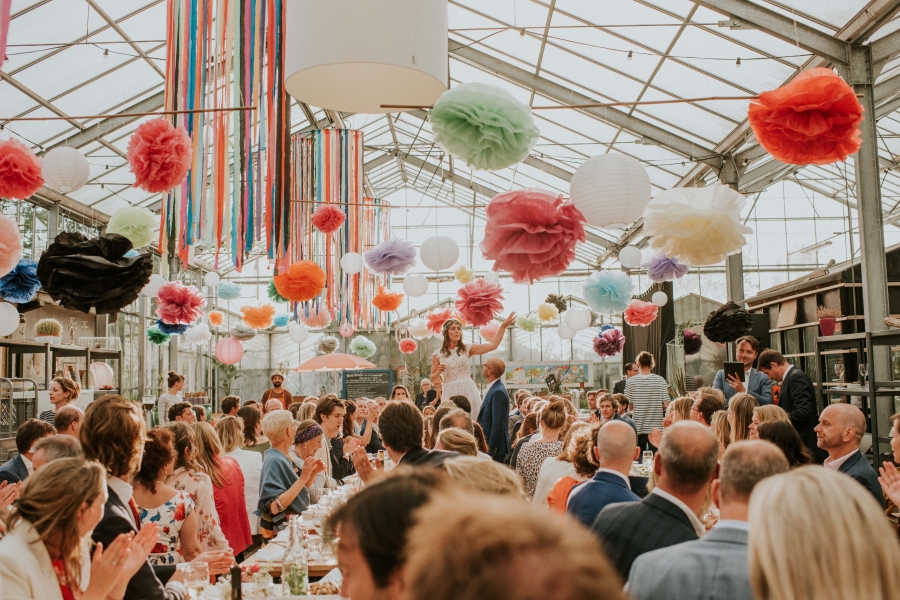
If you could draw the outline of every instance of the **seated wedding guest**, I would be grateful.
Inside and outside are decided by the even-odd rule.
[[[39,439],[56,434],[55,428],[47,422],[32,418],[18,427],[15,437],[15,442],[18,454],[0,466],[0,482],[14,483],[25,480],[33,471],[33,447]]]
[[[885,495],[894,507],[900,506],[900,473],[894,464],[884,461],[879,470],[880,473],[879,482]],[[890,441],[894,463],[900,464],[900,412],[891,416],[892,426]],[[0,494],[2,494],[2,488],[0,488]],[[2,502],[0,502],[0,508],[2,508]]]
[[[482,458],[490,459],[491,457],[482,450],[482,444],[478,438],[477,429],[479,428],[478,423],[473,420],[469,412],[461,408],[458,408],[451,404],[451,409],[447,412],[441,420],[438,434],[443,430],[453,427],[464,430],[473,436],[476,441],[476,450]]]
[[[167,423],[182,422],[189,424],[197,421],[196,415],[191,404],[187,402],[178,402],[169,407]]]
[[[54,416],[62,408],[77,400],[79,396],[81,388],[79,384],[73,380],[66,377],[56,377],[52,381],[48,391],[49,399],[54,408],[41,412],[38,418],[43,421],[55,426]]]
[[[618,413],[618,402],[617,395],[609,394],[604,394],[599,397],[598,404],[598,410],[604,423],[613,420],[621,420],[631,425],[637,432],[637,428],[634,422],[629,416]]]
[[[157,428],[147,432],[140,467],[133,477],[133,495],[142,527],[154,524],[162,529],[149,557],[151,564],[166,565],[192,561],[200,554],[198,527],[199,521],[193,500],[185,493],[163,483],[174,470],[177,457],[173,444],[174,436],[167,428]]]
[[[751,495],[748,517],[751,533],[749,544],[750,580],[755,600],[801,600],[846,599],[887,600],[896,598],[900,589],[900,551],[895,535],[887,525],[879,505],[861,486],[839,473],[816,466],[807,466],[763,480]]]
[[[342,440],[346,441],[350,437],[356,438],[363,446],[367,446],[371,442],[372,430],[370,427],[363,433],[360,425],[357,421],[356,414],[358,410],[356,403],[348,400],[344,402],[345,410],[342,423],[341,434]]]
[[[263,415],[274,410],[286,410],[281,400],[277,399],[271,399],[263,402]]]
[[[436,411],[435,407],[433,406],[427,405],[429,406],[424,407],[422,413],[423,411],[423,416],[428,417],[430,416],[433,417]]]
[[[223,416],[236,416],[240,407],[240,397],[232,395],[229,395],[222,399],[221,405]]]
[[[475,437],[467,431],[456,427],[449,427],[438,433],[437,441],[435,446],[435,450],[444,451],[454,451],[464,456],[479,457],[479,453]]]
[[[406,387],[402,385],[395,385],[392,389],[389,400],[403,400],[410,401],[412,400]],[[379,402],[380,407],[383,404]],[[375,399],[378,401],[378,398]]]
[[[479,453],[489,456],[488,452],[489,448],[485,436],[484,431],[480,423],[474,420],[473,425],[474,430],[473,433],[476,439]]]
[[[630,403],[627,397],[624,393],[617,393],[613,395],[618,403],[618,407],[617,411],[620,416],[628,416],[630,419],[632,416],[630,409]]]
[[[731,442],[731,427],[728,418],[728,412],[724,410],[719,410],[713,414],[710,425],[711,430],[719,442],[719,455],[720,459]]]
[[[654,460],[653,468],[657,481],[651,493],[641,501],[608,506],[600,513],[593,525],[593,530],[600,538],[612,563],[624,578],[628,576],[633,562],[639,556],[647,552],[679,543],[698,539],[706,530],[698,515],[708,493],[709,485],[716,471],[718,456],[718,441],[706,427],[689,420],[675,423],[667,429]]]
[[[753,600],[749,577],[748,560],[748,531],[747,516],[751,493],[756,485],[765,478],[788,471],[788,463],[777,447],[766,442],[756,441],[743,441],[730,446],[722,460],[718,478],[712,482],[712,498],[720,512],[720,518],[716,525],[702,538],[645,553],[637,558],[632,565],[626,591],[637,600]]]
[[[211,479],[213,487],[213,495],[221,529],[232,551],[236,555],[244,551],[252,543],[244,491],[245,485],[244,476],[237,460],[226,455],[213,427],[207,423],[196,423],[191,426],[197,443],[196,462],[202,471]]]
[[[77,458],[66,458],[49,464],[25,483],[7,524],[7,533],[0,542],[0,598],[21,600],[71,600],[77,598],[88,600],[121,599],[130,580],[146,562],[147,555],[155,542],[156,527],[148,527],[139,535],[122,534],[115,537],[108,546],[97,547],[91,556],[91,533],[103,516],[107,493],[106,473],[100,464]]]
[[[879,503],[883,505],[884,501],[877,473],[860,450],[861,441],[866,431],[866,420],[861,410],[852,404],[833,404],[826,407],[819,416],[819,423],[815,428],[819,447],[828,453],[828,457],[824,462],[825,468],[838,471],[851,477],[869,490]]]
[[[262,454],[242,448],[243,438],[243,425],[240,417],[230,416],[225,416],[216,423],[215,430],[226,456],[232,457],[238,464],[243,475],[244,483],[244,496],[247,516],[251,536],[257,536],[259,532],[259,518],[256,513],[258,502],[260,477],[262,465]]]
[[[293,450],[298,460],[301,469],[309,457],[316,457],[321,449],[323,430],[313,419],[301,421],[297,426],[293,443]],[[313,479],[307,481],[306,486],[311,502],[317,504],[326,485],[326,475],[324,471],[317,472]]]
[[[364,398],[360,398],[356,400],[355,424],[359,429],[360,435],[366,435],[370,429],[372,432],[365,446],[367,453],[375,454],[379,451],[384,450],[380,436],[375,428],[370,425],[370,413],[369,402]],[[429,407],[433,414],[434,408]]]
[[[525,416],[524,404],[529,395],[529,391],[520,389],[510,399],[513,403],[513,407],[509,414],[508,423],[508,436],[510,441],[514,441],[517,430]]]
[[[749,439],[749,429],[752,419],[754,411],[759,405],[756,399],[748,394],[737,394],[731,398],[727,409],[728,413],[728,420],[731,427],[731,433],[730,442],[732,443],[743,440]]]
[[[590,528],[602,510],[607,506],[615,503],[640,501],[640,497],[631,491],[629,475],[632,464],[640,455],[640,450],[637,446],[637,437],[633,430],[624,422],[612,421],[600,427],[596,434],[596,444],[593,448],[593,458],[599,466],[591,479],[573,489],[570,493],[565,511]]]
[[[577,435],[571,455],[571,460],[574,472],[558,479],[549,491],[547,498],[548,509],[561,514],[565,514],[567,503],[573,489],[583,483],[591,479],[596,473],[598,466],[593,461],[596,435],[602,424],[597,424],[581,429]]]
[[[575,446],[579,438],[576,434],[581,431],[585,433],[591,428],[586,422],[578,422],[571,425],[566,432],[562,442],[562,449],[558,455],[546,458],[540,467],[536,484],[533,503],[537,506],[546,507],[548,503],[547,495],[560,478],[575,474],[575,468],[572,461]]]
[[[535,512],[526,503],[512,502],[506,497],[468,493],[435,493],[431,501],[416,513],[417,520],[408,537],[405,573],[406,597],[410,600],[518,600],[576,599],[624,600],[621,579],[617,576],[596,540],[583,528],[559,515]]]
[[[79,428],[83,419],[84,413],[79,407],[72,405],[68,405],[60,408],[55,416],[55,426],[59,435],[66,435],[77,438]]]
[[[440,426],[441,422],[446,415],[452,411],[459,409],[454,403],[446,402],[436,410],[433,421],[435,429],[440,432]]]
[[[326,472],[328,477],[338,483],[353,473],[353,463],[344,455],[351,453],[357,447],[361,447],[359,440],[350,437],[345,444],[341,437],[341,428],[344,420],[345,408],[344,402],[334,395],[330,394],[321,398],[316,408],[314,420],[319,423],[323,431],[322,442],[322,449],[319,455],[325,465]]]
[[[319,397],[315,396],[308,396],[303,399],[303,404],[308,404],[317,405],[319,401]]]
[[[538,414],[533,412],[526,415],[518,432],[515,442],[513,443],[509,458],[509,466],[515,470],[519,453],[522,447],[529,442],[536,434],[538,427]]]
[[[454,481],[454,487],[458,487],[484,493],[512,496],[518,499],[524,499],[524,492],[521,479],[511,469],[494,461],[488,461],[470,456],[460,456],[443,462],[444,470],[449,480]]]
[[[312,403],[305,402],[300,405],[300,408],[296,411],[295,420],[299,422],[307,420],[314,419],[316,404]]]
[[[252,406],[258,408],[259,408],[259,403],[255,400],[250,399],[252,400],[243,401],[242,407],[247,406]]]
[[[248,406],[245,404],[238,412],[238,417],[242,419],[243,423],[243,447],[248,450],[254,451],[263,454],[270,448],[269,440],[262,434],[261,415],[260,411],[254,406]]]
[[[683,396],[677,398],[670,403],[666,410],[662,430],[658,428],[654,428],[649,436],[649,442],[653,447],[658,448],[662,438],[664,431],[674,423],[691,419],[691,408],[693,404],[693,399],[687,396]]]
[[[185,423],[171,420],[166,427],[173,435],[173,445],[177,455],[175,469],[163,482],[179,491],[183,491],[193,500],[198,518],[198,534],[201,551],[217,551],[230,550],[229,544],[222,531],[215,501],[212,481],[208,475],[202,471],[196,460],[199,451],[197,439],[191,427]]]
[[[268,413],[263,420],[263,430],[273,446],[265,452],[261,475],[258,508],[260,515],[260,530],[264,539],[270,539],[285,527],[289,516],[302,513],[310,504],[307,486],[315,480],[316,474],[325,470],[325,466],[321,460],[314,455],[305,459],[303,468],[299,474],[295,473],[289,455],[289,450],[294,441],[297,426],[288,410],[276,410]]]
[[[561,438],[568,423],[563,399],[555,396],[542,411],[540,420],[541,430],[530,442],[522,447],[517,458],[516,471],[524,479],[526,494],[530,500],[533,496],[536,488],[540,468],[544,460],[561,452],[563,445]]]
[[[696,398],[691,407],[690,418],[710,428],[712,421],[712,416],[718,411],[724,411],[726,402],[723,394],[720,390],[711,388],[703,387],[696,392]]]
[[[789,421],[774,420],[759,424],[757,429],[758,439],[771,442],[780,448],[786,457],[791,469],[811,464],[812,460],[811,452],[804,446],[798,432]]]
[[[36,471],[46,464],[52,461],[63,458],[82,458],[83,454],[80,442],[75,438],[58,434],[42,438],[33,447],[34,452],[32,457],[33,469]]]
[[[747,439],[758,439],[758,426],[763,423],[774,421],[781,421],[790,423],[789,415],[783,409],[776,405],[762,405],[754,408],[750,424],[748,428],[749,434]]]
[[[297,417],[298,412],[303,404],[300,402],[292,402],[288,408],[292,415],[295,421],[298,420]]]
[[[451,396],[449,401],[458,408],[462,410],[471,415],[471,402],[464,396],[458,395],[454,395],[456,396]]]

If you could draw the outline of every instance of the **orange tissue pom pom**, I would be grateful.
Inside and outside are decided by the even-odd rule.
[[[287,271],[274,276],[274,282],[276,289],[280,295],[292,301],[306,301],[311,300],[320,294],[324,288],[326,275],[323,270],[313,261],[306,260],[292,263]]]
[[[221,311],[215,310],[208,313],[208,318],[210,325],[218,327],[223,323],[224,319],[224,315]]]
[[[276,309],[272,304],[265,303],[259,306],[245,306],[241,307],[242,318],[245,324],[254,329],[266,329],[272,325]]]
[[[402,303],[404,296],[403,294],[386,291],[382,286],[379,286],[379,292],[373,299],[371,304],[380,310],[387,312],[397,310]]]

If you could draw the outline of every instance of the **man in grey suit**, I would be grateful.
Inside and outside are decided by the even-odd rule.
[[[626,589],[636,600],[752,600],[753,596],[749,580],[748,557],[748,511],[750,494],[757,483],[766,477],[789,471],[789,465],[782,451],[773,444],[763,441],[742,441],[729,446],[722,459],[718,479],[714,480],[711,487],[712,497],[720,511],[720,521],[702,538],[646,553],[637,558],[632,565]]]
[[[767,375],[753,368],[753,364],[756,360],[760,351],[760,343],[754,336],[744,336],[735,341],[736,360],[744,364],[745,376],[743,381],[733,375],[726,379],[723,369],[716,373],[712,387],[723,392],[725,397],[726,409],[732,396],[738,393],[747,393],[754,397],[760,405],[773,404],[772,382]]]

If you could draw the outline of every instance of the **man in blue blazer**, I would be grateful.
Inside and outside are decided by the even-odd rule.
[[[594,477],[574,488],[568,500],[566,511],[588,527],[592,525],[605,506],[616,503],[640,501],[640,497],[631,490],[629,476],[632,463],[640,454],[635,431],[627,422],[619,420],[610,420],[598,430],[596,446],[593,450],[595,459],[600,466]]]
[[[485,394],[477,419],[482,428],[488,447],[488,453],[494,461],[503,462],[510,448],[509,427],[510,399],[506,388],[501,379],[506,369],[505,362],[498,358],[490,358],[484,362],[482,374],[488,384]]]
[[[0,484],[4,481],[13,484],[25,480],[32,470],[31,462],[33,455],[32,448],[39,439],[56,433],[55,428],[48,423],[32,418],[18,427],[16,434],[16,445],[18,454],[0,467]]]
[[[730,401],[731,397],[738,393],[747,393],[754,397],[760,405],[773,404],[772,381],[763,373],[753,368],[753,364],[759,354],[760,344],[754,336],[745,336],[735,341],[736,355],[737,362],[744,363],[745,374],[744,381],[733,375],[726,380],[723,369],[716,373],[712,387],[723,392],[726,399],[726,409]]]
[[[823,410],[819,418],[819,423],[815,428],[819,448],[828,452],[828,457],[824,462],[825,467],[848,475],[869,490],[880,504],[884,506],[884,498],[876,471],[860,451],[860,444],[866,429],[865,417],[858,407],[848,404],[831,404]]]

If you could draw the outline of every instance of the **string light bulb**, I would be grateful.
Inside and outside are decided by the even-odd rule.
[[[628,59],[626,60],[632,60],[633,56],[633,51],[629,50],[626,58]]]
[[[740,68],[741,66],[741,60],[739,56],[736,60],[735,64],[736,68]]]

